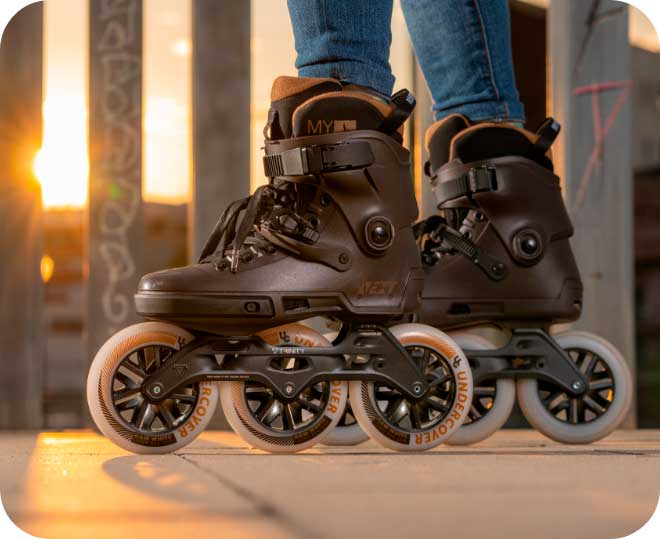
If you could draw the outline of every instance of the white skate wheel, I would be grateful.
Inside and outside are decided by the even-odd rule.
[[[446,443],[450,445],[467,445],[477,443],[489,437],[503,426],[510,416],[516,399],[516,388],[514,379],[501,378],[496,380],[487,380],[474,387],[473,398],[468,417],[459,430],[448,439]],[[484,350],[498,348],[484,337],[465,331],[448,333],[463,350]]]
[[[160,454],[174,451],[192,442],[207,426],[214,414],[218,399],[218,389],[216,383],[204,382],[191,385],[176,391],[172,396],[158,405],[149,403],[140,392],[142,381],[162,364],[166,363],[171,354],[193,339],[192,335],[183,329],[161,322],[145,322],[125,328],[113,336],[103,345],[94,358],[87,380],[87,400],[92,417],[96,425],[105,436],[122,448],[138,454]]]
[[[585,394],[576,398],[572,398],[557,387],[547,382],[534,379],[521,379],[517,381],[518,402],[523,413],[531,425],[553,440],[564,443],[577,444],[591,443],[604,437],[613,431],[623,420],[631,405],[633,387],[631,374],[624,359],[615,347],[601,337],[589,333],[577,332],[568,332],[554,336],[559,346],[567,352],[588,380],[589,388]]]
[[[322,444],[328,446],[354,446],[362,443],[369,439],[369,437],[360,426],[353,414],[350,404],[350,398],[349,398],[344,412],[339,422],[323,441]],[[329,342],[333,342],[339,333],[336,331],[322,334]]]
[[[349,398],[344,412],[340,421],[336,426],[323,441],[323,445],[330,446],[353,446],[358,445],[368,440],[369,436],[361,427],[355,418],[351,407]]]
[[[472,398],[472,376],[467,359],[457,344],[442,331],[422,324],[400,324],[389,329],[392,333],[420,365],[431,387],[426,395],[418,399],[411,399],[395,388],[385,384],[363,381],[353,381],[349,383],[351,405],[356,418],[365,432],[376,441],[387,448],[402,451],[420,451],[432,448],[447,440],[460,428],[467,416]]]
[[[325,439],[342,417],[348,395],[348,384],[344,381],[322,381],[303,389],[294,399],[283,399],[270,388],[259,382],[220,382],[220,396],[223,410],[233,430],[254,448],[274,453],[288,453],[301,451],[309,448]],[[316,347],[326,347],[331,344],[320,334],[308,327],[300,324],[291,324],[270,329],[258,334],[266,343],[273,345]],[[289,358],[283,358],[281,368],[286,369],[296,369],[304,358],[296,356]]]

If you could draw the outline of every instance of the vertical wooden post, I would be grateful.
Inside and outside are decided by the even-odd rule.
[[[193,183],[189,217],[190,251],[191,260],[196,260],[212,228],[228,203],[248,195],[250,188],[250,79],[251,75],[250,38],[250,2],[242,0],[193,0]]]
[[[193,0],[193,173],[192,198],[189,207],[189,254],[192,263],[196,260],[221,213],[230,202],[248,195],[250,190],[250,98],[251,58],[250,39],[251,25],[249,1],[239,0]],[[210,427],[228,429],[228,424],[219,409]]]
[[[89,118],[90,170],[87,251],[87,352],[90,360],[105,340],[116,331],[137,320],[134,310],[133,296],[142,273],[143,223],[141,191],[142,185],[142,0],[90,0]]]
[[[0,46],[0,128],[3,134],[0,138],[0,248],[2,255],[0,266],[0,428],[42,428],[43,363],[45,348],[43,321],[43,286],[39,270],[42,253],[42,218],[41,193],[32,170],[34,158],[41,144],[42,120],[42,89],[43,3],[27,6],[15,16],[5,29]]]
[[[628,41],[628,7],[618,2],[607,0],[552,0],[549,10],[549,43],[551,71],[551,112],[563,126],[561,139],[555,148],[558,171],[565,183],[565,196],[576,231],[572,243],[581,272],[585,288],[583,314],[576,326],[603,336],[618,347],[633,369],[635,364],[633,335],[634,315],[633,283],[632,188],[630,86],[630,47]],[[626,426],[634,426],[634,413],[630,414]]]

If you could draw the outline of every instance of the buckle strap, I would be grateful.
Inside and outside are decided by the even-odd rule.
[[[434,175],[431,179],[432,184],[438,204],[439,205],[451,200],[464,196],[470,196],[475,193],[493,191],[497,190],[496,168],[483,165],[481,166],[472,168],[466,173],[458,177],[444,181],[438,183],[438,176]]]
[[[297,176],[367,167],[375,161],[369,142],[361,141],[345,142],[335,144],[300,147],[277,153],[265,155],[263,159],[265,175],[270,178],[281,176]]]
[[[485,250],[480,248],[473,242],[455,230],[446,225],[441,223],[435,231],[431,233],[431,240],[438,243],[441,247],[445,246],[456,252],[464,256],[477,266],[493,281],[500,281],[507,277],[508,271],[505,264]]]

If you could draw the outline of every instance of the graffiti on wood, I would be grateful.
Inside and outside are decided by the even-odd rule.
[[[141,203],[142,43],[142,27],[141,0],[95,0],[92,6],[92,53],[95,66],[91,86],[96,104],[94,109],[95,135],[91,140],[91,155],[97,160],[92,163],[93,176],[90,191],[90,224],[93,229],[90,247],[95,252],[92,256],[95,271],[103,275],[103,281],[97,282],[97,292],[107,334],[113,333],[130,321],[133,311],[134,280],[138,269],[135,259],[135,248],[131,243],[131,234],[134,228],[142,225],[138,221]]]

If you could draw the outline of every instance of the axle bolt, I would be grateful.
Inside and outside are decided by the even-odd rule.
[[[420,396],[423,392],[423,387],[421,383],[418,382],[413,384],[412,388],[415,395]]]
[[[581,381],[577,380],[573,382],[571,388],[575,391],[579,391],[583,388],[583,384]]]
[[[152,386],[151,391],[152,395],[157,396],[161,394],[163,390],[163,386],[159,383],[157,383]]]
[[[287,395],[291,395],[294,393],[295,389],[295,387],[293,383],[287,383],[284,388],[284,390]]]

